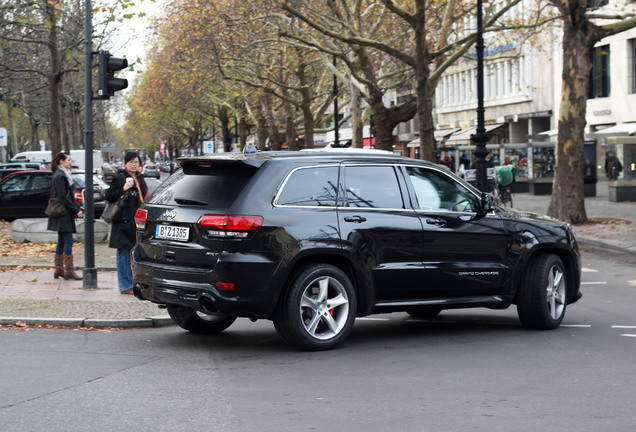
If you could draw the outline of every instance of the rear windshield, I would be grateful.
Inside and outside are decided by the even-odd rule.
[[[230,207],[256,171],[256,168],[240,164],[220,165],[210,167],[189,166],[184,168],[185,170],[179,170],[167,179],[157,188],[148,201],[152,204],[167,205],[197,205],[220,209],[225,209]]]

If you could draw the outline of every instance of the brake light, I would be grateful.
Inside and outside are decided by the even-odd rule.
[[[207,233],[211,236],[224,237],[243,238],[247,237],[249,233],[258,230],[262,224],[263,220],[262,216],[237,215],[204,215],[199,218],[198,224],[207,229]]]
[[[147,210],[141,208],[136,210],[135,217],[135,222],[138,230],[145,230],[147,222]]]
[[[235,288],[235,283],[231,282],[223,282],[219,281],[215,283],[217,287],[222,290],[234,290]]]

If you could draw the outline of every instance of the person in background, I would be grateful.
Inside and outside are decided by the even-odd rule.
[[[51,197],[60,199],[66,209],[66,214],[59,217],[48,217],[47,230],[58,232],[58,239],[54,258],[55,266],[54,279],[61,277],[65,279],[81,280],[83,276],[80,276],[75,272],[74,267],[72,249],[74,240],[72,234],[76,232],[75,217],[81,218],[83,215],[80,205],[74,201],[73,197],[74,189],[74,184],[70,169],[72,161],[70,155],[60,152],[54,158],[51,163],[52,177],[52,186]]]
[[[132,294],[132,274],[130,253],[136,242],[136,227],[134,219],[135,213],[148,196],[148,189],[141,171],[141,158],[136,152],[127,152],[124,159],[124,170],[113,177],[110,188],[106,191],[105,198],[108,202],[114,202],[126,192],[130,192],[125,199],[121,219],[112,223],[109,247],[117,249],[116,265],[117,269],[119,290],[121,294]]]
[[[459,164],[464,166],[464,169],[469,169],[471,164],[471,160],[470,159],[466,154],[467,153],[463,152],[460,157],[459,160]]]
[[[605,169],[608,180],[613,181],[617,180],[618,177],[623,168],[620,161],[614,152],[610,151],[607,154],[605,165]]]
[[[450,169],[450,171],[454,173],[455,171],[455,163],[454,159],[450,157],[448,151],[444,151],[444,156],[437,162],[440,164],[446,166]]]

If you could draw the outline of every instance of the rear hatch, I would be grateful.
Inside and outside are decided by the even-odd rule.
[[[213,269],[223,250],[236,250],[241,248],[241,243],[250,242],[263,219],[258,216],[231,214],[230,209],[259,168],[236,161],[190,161],[183,163],[182,168],[163,182],[155,191],[138,212],[145,218],[145,223],[138,220],[138,239],[140,256],[142,260],[149,262],[196,269],[200,270]]]

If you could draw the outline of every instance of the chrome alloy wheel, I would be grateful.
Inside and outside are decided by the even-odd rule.
[[[553,265],[550,269],[546,289],[546,299],[548,308],[548,312],[551,318],[555,320],[560,318],[563,314],[566,302],[565,297],[565,278],[562,270],[558,265]]]
[[[341,283],[335,278],[328,276],[323,276],[312,281],[304,290],[302,296],[299,309],[300,317],[305,330],[310,336],[319,340],[328,340],[338,335],[346,325],[349,313],[349,300],[345,289]]]

